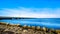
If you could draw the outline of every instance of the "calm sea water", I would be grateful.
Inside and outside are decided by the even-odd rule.
[[[0,20],[0,22],[3,22],[13,24],[21,24],[22,26],[26,24],[26,25],[35,26],[47,27],[48,28],[60,29],[60,18],[38,18],[36,19],[11,19],[13,20],[6,19]]]

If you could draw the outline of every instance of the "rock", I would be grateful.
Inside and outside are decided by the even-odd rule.
[[[27,30],[23,30],[23,32],[29,32]]]
[[[28,33],[30,34],[34,34],[35,31],[31,29],[28,29]]]
[[[40,26],[35,27],[35,26],[30,27],[30,25],[27,26],[27,25],[24,25],[23,27],[17,26],[17,25],[10,25],[10,24],[8,26],[7,25],[3,25],[4,24],[0,25],[0,34],[56,34],[56,31],[55,30],[47,29],[48,31],[46,31],[46,28],[44,27],[41,29],[41,27]],[[60,30],[58,31],[57,32],[60,32]],[[60,33],[57,33],[60,34]],[[6,27],[7,26],[7,27]],[[36,30],[37,29],[37,30]],[[41,29],[41,30],[40,29]]]
[[[32,26],[32,29],[35,30],[36,29],[35,26]]]
[[[22,34],[28,34],[28,31],[27,30],[23,30]]]
[[[14,34],[14,32],[10,31],[6,31],[2,32],[2,34]]]
[[[46,31],[46,28],[44,27],[43,26],[43,31],[47,32]]]
[[[32,28],[30,27],[32,26],[28,25],[28,29]]]
[[[23,28],[27,28],[27,25],[24,25]]]
[[[37,26],[36,29],[39,30],[41,29],[40,26]]]

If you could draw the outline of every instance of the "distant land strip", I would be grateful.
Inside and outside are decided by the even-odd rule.
[[[38,19],[40,18],[35,18],[31,17],[33,18],[29,17],[10,17],[0,16],[0,20],[5,19]],[[55,19],[53,18],[42,18],[45,19]],[[40,19],[42,19],[41,17]],[[58,17],[57,19],[59,19]]]

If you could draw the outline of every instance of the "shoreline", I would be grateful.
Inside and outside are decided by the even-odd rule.
[[[49,31],[51,30],[51,32],[60,33],[60,30],[58,30],[50,29],[43,27],[42,29],[40,26],[34,27],[36,26],[29,27],[31,26],[25,26],[27,25],[22,26],[18,24],[9,24],[1,22],[0,21],[0,25],[3,29],[5,27],[2,27],[2,25],[6,25],[5,26],[7,29],[12,27],[12,30],[14,26],[16,28],[17,26],[17,28],[28,29],[32,29],[34,31],[39,31],[48,32],[51,33]],[[19,29],[17,29],[17,30],[18,30]]]

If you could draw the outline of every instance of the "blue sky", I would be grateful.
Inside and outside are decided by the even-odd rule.
[[[60,0],[0,0],[0,16],[4,16],[17,17],[30,17],[43,18],[60,18]]]

